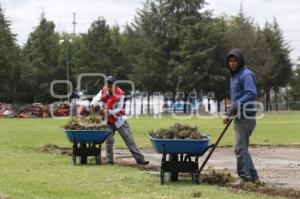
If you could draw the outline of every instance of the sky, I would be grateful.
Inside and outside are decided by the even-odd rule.
[[[28,37],[29,33],[33,31],[38,24],[43,11],[47,19],[55,22],[56,26],[56,31],[61,32],[73,32],[73,27],[72,23],[73,17],[73,13],[76,13],[76,33],[83,33],[87,31],[93,21],[100,17],[104,17],[110,25],[117,25],[122,26],[133,21],[135,15],[138,9],[142,8],[144,0],[0,0],[0,4],[8,20],[11,21],[11,28],[13,33],[17,34],[17,40],[20,45],[24,44]],[[239,13],[242,4],[243,10],[246,15],[253,18],[258,25],[263,26],[267,20],[271,22],[275,16],[283,32],[286,40],[290,45],[292,49],[291,56],[292,61],[296,63],[297,58],[300,57],[300,4],[298,0],[211,0],[207,0],[207,4],[206,9],[212,10],[215,16],[224,14],[229,15],[235,15]]]

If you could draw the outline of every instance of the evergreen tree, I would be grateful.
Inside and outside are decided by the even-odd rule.
[[[18,89],[20,85],[19,70],[20,72],[20,61],[19,63],[20,55],[20,50],[16,43],[15,36],[11,31],[10,26],[10,22],[5,18],[4,12],[0,5],[0,91],[1,89],[0,96],[0,101],[9,102],[18,101]]]
[[[288,83],[292,74],[292,64],[289,57],[290,52],[290,48],[288,44],[284,39],[282,32],[275,18],[274,17],[273,23],[266,23],[263,31],[265,36],[268,49],[268,62],[267,66],[268,70],[268,75],[267,73],[266,77],[268,81],[264,84],[267,85],[266,94],[266,109],[271,111],[272,107],[270,101],[270,89],[273,88],[275,93],[275,105],[276,111],[278,110],[277,99],[277,94],[280,87],[285,87]]]
[[[300,65],[298,64],[296,69],[292,74],[292,76],[290,80],[290,85],[289,83],[290,88],[288,94],[289,92],[289,97],[292,102],[291,101],[291,106],[290,108],[297,110],[299,110],[300,108]],[[298,60],[300,60],[299,58]]]
[[[131,67],[127,60],[126,54],[124,50],[124,39],[120,32],[119,27],[116,26],[112,28],[109,27],[106,22],[103,18],[99,18],[99,19],[93,22],[87,34],[82,34],[82,40],[80,48],[77,53],[75,58],[76,66],[76,74],[78,75],[82,73],[103,73],[107,75],[114,75],[118,77],[118,79],[127,79],[128,74],[130,74]],[[84,80],[83,84],[85,88],[89,94],[96,93],[98,92],[102,83],[100,78],[89,78]]]
[[[53,22],[48,20],[42,15],[40,22],[37,28],[31,33],[23,51],[24,65],[22,72],[22,77],[24,81],[23,89],[27,91],[26,92],[28,101],[41,102],[46,102],[54,100],[50,94],[50,85],[52,81],[58,79],[56,75],[57,75],[59,50],[59,34],[55,32],[55,26]]]

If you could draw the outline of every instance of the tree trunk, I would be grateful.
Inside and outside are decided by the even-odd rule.
[[[143,115],[143,93],[141,96],[141,115]]]
[[[217,112],[220,113],[221,111],[221,105],[220,102],[221,104],[220,100],[217,100]]]
[[[136,99],[136,95],[135,93],[133,100],[133,115],[136,116],[136,103],[137,97]]]
[[[147,112],[149,116],[150,114],[150,93],[148,93],[147,100],[148,101],[147,106]]]
[[[274,89],[275,99],[274,97],[275,103],[275,110],[278,111],[278,97],[277,99],[278,90],[276,89]]]
[[[151,109],[150,113],[153,114],[154,112],[154,103],[153,105],[154,97],[152,92],[151,97],[152,98],[151,105]]]
[[[265,92],[265,102],[266,110],[267,112],[272,111],[271,103],[270,94],[270,88],[268,87],[266,87]]]
[[[17,90],[14,85],[13,87],[12,85],[11,89],[12,93],[11,91],[11,101],[12,103],[16,103],[17,101],[17,93],[18,95]]]
[[[166,113],[167,107],[166,109],[167,105],[167,99],[165,95],[163,93],[163,103],[162,108],[163,106],[162,112],[165,113]]]
[[[176,99],[176,95],[173,95],[172,104],[173,109],[173,113],[175,113],[176,108],[175,105]]]
[[[289,91],[287,87],[286,88],[286,101],[285,99],[286,103],[286,110],[289,111]]]
[[[273,111],[273,109],[271,97],[271,89],[269,89],[269,107],[270,105],[269,110],[272,111]]]
[[[226,114],[227,112],[227,98],[225,98],[224,101],[224,108]]]
[[[184,93],[184,98],[183,103],[184,101],[184,107],[182,108],[184,108],[183,112],[186,114],[188,110],[186,109],[188,109],[188,105],[189,101],[188,97],[186,93]]]
[[[131,115],[131,111],[132,101],[132,96],[130,97],[129,108],[129,115]]]
[[[268,112],[269,110],[269,99],[268,90],[269,89],[265,88],[265,111]]]

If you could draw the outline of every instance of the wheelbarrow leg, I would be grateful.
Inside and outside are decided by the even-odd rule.
[[[198,160],[199,156],[196,156],[195,159],[194,163],[195,162],[197,164],[197,168],[194,170],[193,171],[191,174],[192,178],[192,182],[196,184],[199,184],[200,183],[200,179],[199,177],[200,175],[198,167],[199,167]],[[192,161],[191,157],[188,155],[186,157],[186,161]]]
[[[82,155],[81,157],[80,155],[80,164],[87,164],[87,156]],[[86,143],[80,143],[80,148],[87,148]]]
[[[170,181],[174,181],[172,182],[177,181],[178,181],[178,172],[171,172],[170,175]],[[174,162],[178,162],[178,155],[176,154],[170,154],[169,156],[169,160]]]
[[[163,185],[164,185],[164,173],[163,169],[161,169],[160,174],[160,184]]]
[[[100,165],[101,163],[101,144],[99,144],[99,154],[95,156],[96,164],[96,165]]]
[[[72,160],[73,158],[73,164],[76,165],[76,156],[73,154]]]
[[[72,156],[73,164],[76,165],[76,156],[75,151],[77,147],[77,143],[75,141],[73,144]]]
[[[165,148],[163,144],[163,152],[161,164],[160,177],[160,184],[163,185],[164,185],[164,165],[166,161],[166,157]]]
[[[195,171],[197,172],[193,172],[192,175],[192,182],[196,184],[200,184],[199,173],[200,172]]]
[[[95,155],[96,165],[100,165],[101,163],[101,161],[99,155],[97,155],[96,157]]]

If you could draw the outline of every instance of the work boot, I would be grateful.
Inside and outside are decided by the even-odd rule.
[[[140,165],[148,165],[149,163],[149,161],[144,160],[142,161],[137,161],[137,164]]]

